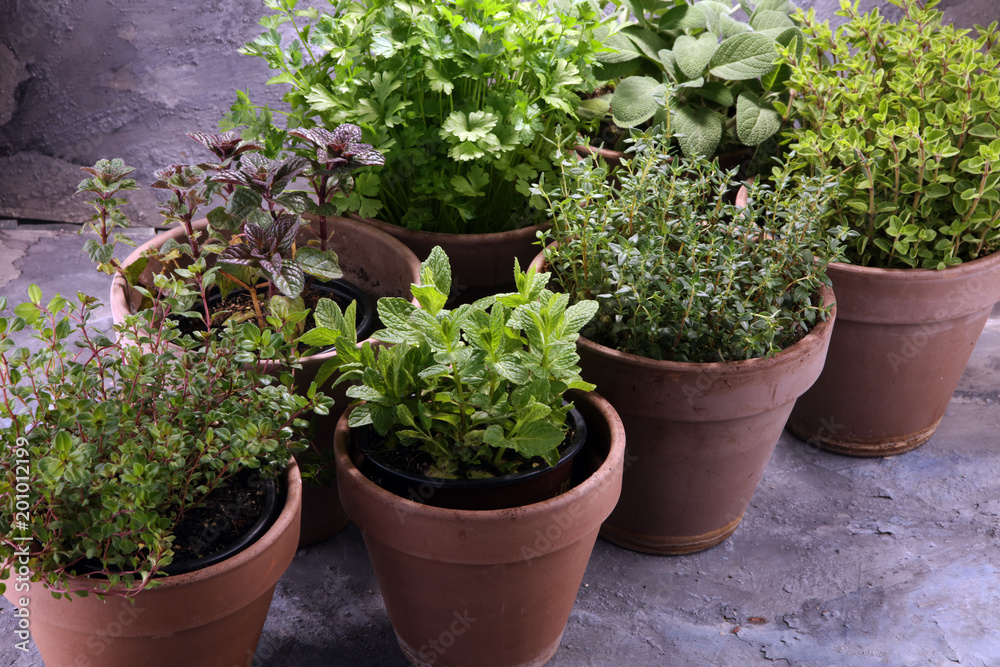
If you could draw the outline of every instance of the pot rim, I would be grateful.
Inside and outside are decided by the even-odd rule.
[[[273,547],[281,535],[291,527],[298,519],[302,493],[302,481],[298,466],[292,457],[285,471],[286,489],[284,505],[280,513],[265,533],[238,553],[215,564],[188,572],[156,578],[157,584],[154,588],[141,590],[140,595],[165,592],[215,577],[244,566],[260,553]],[[94,580],[85,577],[73,576],[66,579],[73,583],[67,587],[69,591],[84,590],[95,594],[122,596],[125,591],[121,585],[108,589],[93,585]],[[41,585],[47,594],[48,589],[43,579],[31,585]]]
[[[445,490],[464,490],[481,485],[493,488],[500,488],[532,480],[545,475],[562,466],[572,465],[572,460],[582,449],[586,441],[588,430],[586,422],[577,408],[573,407],[566,415],[572,419],[575,428],[573,438],[562,453],[556,465],[544,468],[520,471],[494,477],[480,478],[443,478],[431,477],[385,464],[361,449],[364,455],[373,466],[387,471],[412,484],[421,485],[425,484]],[[374,429],[370,424],[355,430],[369,428]]]
[[[891,268],[871,267],[843,262],[830,262],[828,266],[834,270],[853,276],[902,280],[925,281],[945,280],[963,277],[967,274],[976,272],[991,262],[987,260],[1000,261],[1000,250],[973,260],[965,261],[960,264],[942,269],[908,268]]]
[[[601,465],[585,479],[569,490],[553,498],[535,503],[509,508],[493,510],[470,510],[443,508],[419,503],[393,493],[380,487],[363,475],[355,465],[346,448],[349,438],[335,438],[335,454],[338,471],[343,472],[351,483],[367,488],[369,492],[387,501],[399,501],[405,503],[407,514],[427,519],[456,518],[478,524],[486,524],[512,518],[523,513],[543,513],[568,507],[610,481],[624,463],[624,428],[618,415],[607,401],[595,392],[586,392],[587,397],[597,404],[606,403],[604,414],[609,414],[611,437],[607,455]],[[338,422],[337,431],[349,431],[348,418],[353,408],[349,408]],[[588,431],[596,434],[599,430],[588,426]],[[577,395],[573,399],[584,400],[583,396]]]
[[[538,231],[550,225],[550,223],[539,223],[516,229],[499,232],[479,233],[455,233],[414,230],[373,218],[365,218],[352,213],[349,219],[368,224],[397,238],[402,237],[420,239],[426,242],[434,242],[435,245],[446,244],[466,243],[470,245],[477,245],[487,238],[489,243],[499,243],[507,241],[517,241],[529,237],[534,237]]]
[[[131,288],[120,273],[115,273],[111,284],[109,304],[116,319],[124,313],[135,314],[127,296]],[[122,261],[123,266],[136,262],[147,249],[159,247],[169,239],[179,240],[185,236],[184,228],[178,225],[156,235],[137,247]],[[302,363],[322,363],[336,356],[336,348],[328,348],[317,353],[299,358]],[[361,232],[367,232],[368,225],[351,218],[336,216],[329,216],[327,221],[336,221],[336,224],[345,224]],[[395,247],[395,251],[402,255],[411,255],[412,251],[395,237],[386,234],[382,241]],[[192,222],[195,232],[203,235],[208,226],[207,217]],[[377,297],[370,293],[363,287],[353,284],[358,290],[367,294],[375,304],[372,314],[377,313]],[[365,342],[377,342],[370,336],[362,340],[358,340],[358,347]],[[306,214],[303,219],[311,222],[313,218]],[[410,301],[418,306],[417,301],[414,296]],[[419,268],[416,280],[419,284]]]

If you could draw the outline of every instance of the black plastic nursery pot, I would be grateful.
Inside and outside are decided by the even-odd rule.
[[[469,510],[494,510],[526,505],[555,497],[571,487],[574,462],[587,439],[587,426],[579,410],[573,409],[568,414],[571,431],[566,444],[556,465],[550,467],[544,464],[534,469],[497,477],[478,479],[444,479],[402,470],[384,461],[377,450],[378,433],[370,426],[357,429],[356,438],[359,449],[363,454],[360,469],[364,475],[381,487],[401,497],[436,507]]]

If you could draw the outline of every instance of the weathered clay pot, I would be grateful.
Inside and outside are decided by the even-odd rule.
[[[375,485],[360,472],[351,457],[346,416],[339,422],[336,434],[337,470],[344,507],[362,532],[402,652],[414,665],[497,667],[542,666],[557,650],[602,521],[612,511],[620,491],[625,437],[621,422],[607,401],[594,394],[575,394],[571,397],[588,422],[587,455],[577,458],[586,465],[577,486],[550,500],[509,509],[472,511],[432,507],[399,497]]]
[[[810,444],[835,452],[858,456],[885,456],[909,451],[929,440],[940,422],[994,304],[1000,299],[1000,252],[941,271],[917,269],[879,269],[832,263],[828,269],[838,300],[838,323],[831,342],[827,366],[815,385],[799,400],[787,424],[792,432]]]
[[[511,231],[485,234],[452,234],[411,230],[374,219],[356,218],[390,235],[402,242],[421,260],[425,259],[435,246],[440,246],[448,254],[452,270],[453,291],[460,302],[471,302],[480,297],[513,289],[513,268],[515,257],[523,270],[538,252],[537,233],[543,226],[534,225]]]
[[[260,539],[232,558],[199,570],[165,578],[160,586],[139,592],[132,601],[116,596],[107,596],[103,602],[93,595],[84,598],[54,599],[41,583],[31,583],[29,592],[17,592],[13,581],[8,580],[5,597],[15,605],[28,608],[31,635],[47,667],[76,667],[84,665],[107,667],[250,667],[264,625],[276,583],[292,562],[298,543],[302,482],[294,463],[287,472],[287,498],[278,519]],[[79,578],[79,589],[94,590],[86,580]]]
[[[402,243],[372,227],[347,218],[331,217],[328,221],[329,228],[335,231],[330,246],[336,251],[345,278],[366,292],[374,299],[386,296],[410,298],[410,284],[420,282],[420,264],[415,255]],[[302,513],[302,546],[317,543],[334,535],[348,524],[349,520],[339,505],[339,495],[334,482],[328,487],[307,485]],[[313,415],[313,446],[317,448],[331,447],[334,428],[340,416],[350,401],[346,396],[346,384],[333,389],[328,382],[321,390],[335,400],[328,416]],[[112,283],[110,301],[114,322],[121,323],[126,313],[134,313],[143,299],[117,274]],[[330,351],[301,358],[302,368],[296,375],[296,386],[305,391],[321,366],[337,353]],[[145,250],[162,246],[168,239],[183,241],[185,232],[178,226],[156,236],[135,249],[123,262],[126,266],[137,260]],[[162,269],[161,265],[151,261],[144,274],[148,277]],[[194,224],[197,233],[206,234],[207,220],[200,220]]]
[[[621,415],[628,439],[627,462],[621,500],[603,527],[600,535],[622,546],[647,553],[680,554],[704,550],[721,542],[734,532],[743,517],[795,401],[819,376],[826,354],[836,310],[826,321],[820,323],[803,339],[773,357],[722,363],[691,363],[654,360],[614,350],[580,337],[578,344],[583,378],[596,385]],[[827,288],[823,293],[825,303],[832,303],[833,295]]]

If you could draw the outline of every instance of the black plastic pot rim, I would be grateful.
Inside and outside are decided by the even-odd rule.
[[[582,414],[574,407],[567,414],[573,425],[575,430],[573,439],[562,454],[555,466],[539,468],[496,477],[469,479],[465,478],[457,479],[432,477],[408,472],[379,462],[364,449],[359,448],[370,464],[415,486],[428,485],[434,488],[461,491],[486,487],[501,488],[526,481],[545,474],[557,467],[564,464],[581,450],[587,438],[587,427]]]

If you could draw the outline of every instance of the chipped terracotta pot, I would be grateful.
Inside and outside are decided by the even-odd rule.
[[[511,277],[515,257],[523,269],[538,252],[537,233],[544,226],[534,225],[511,231],[482,234],[454,234],[411,230],[374,219],[355,218],[360,221],[396,238],[423,261],[435,246],[440,246],[448,254],[452,270],[453,296],[461,303],[469,303],[481,297],[515,289]]]
[[[1000,252],[941,271],[918,269],[877,269],[837,263],[827,268],[838,298],[838,323],[830,345],[828,364],[816,384],[797,403],[788,423],[789,430],[810,445],[842,454],[871,457],[906,453],[931,438],[942,418],[994,304],[1000,299]]]
[[[366,292],[374,299],[386,296],[410,297],[410,284],[419,283],[420,262],[407,247],[395,239],[370,226],[347,218],[332,217],[327,220],[334,234],[330,245],[336,252],[346,279]],[[302,546],[318,543],[333,536],[350,522],[339,503],[335,479],[327,486],[314,486],[308,483],[302,513]],[[335,400],[328,416],[313,415],[313,448],[332,448],[333,431],[340,416],[350,401],[345,395],[346,384],[333,389],[328,382],[321,390]],[[132,290],[122,276],[116,275],[112,283],[110,302],[115,323],[122,322],[126,313],[134,313],[141,303],[141,296]],[[337,353],[329,351],[301,358],[302,368],[296,375],[296,386],[305,392],[322,365]],[[127,265],[137,260],[146,249],[160,247],[169,239],[180,241],[184,238],[183,229],[178,226],[154,237],[134,250],[123,263]],[[157,264],[146,266],[144,277],[148,278],[163,267]],[[194,222],[195,231],[206,235],[207,220]],[[312,223],[316,228],[319,224],[313,219]]]
[[[116,596],[55,599],[41,583],[31,583],[29,592],[16,592],[12,581],[4,594],[13,603],[30,609],[30,633],[47,667],[77,667],[81,665],[99,665],[103,667],[250,667],[278,580],[291,563],[298,544],[302,482],[294,462],[287,472],[287,493],[285,505],[274,524],[262,537],[235,556],[205,568],[165,578],[160,586],[139,592],[132,601]],[[79,579],[78,589],[94,591],[85,579]],[[23,596],[29,598],[28,604],[21,604]]]
[[[344,507],[362,532],[399,645],[409,661],[421,667],[506,667],[543,665],[556,653],[601,524],[614,507],[620,491],[624,449],[624,430],[612,406],[598,395],[573,392],[571,398],[588,422],[588,440],[579,458],[578,484],[556,498],[508,509],[476,511],[440,508],[414,502],[380,488],[359,471],[351,455],[346,415],[336,430],[337,473]]]

